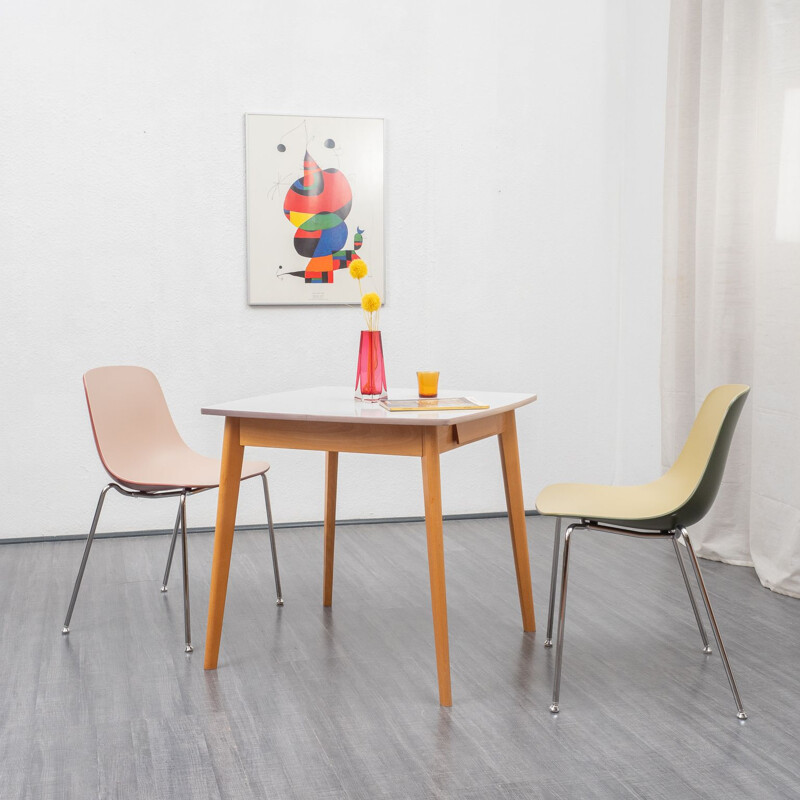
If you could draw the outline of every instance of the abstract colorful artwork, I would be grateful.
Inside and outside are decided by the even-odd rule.
[[[374,291],[385,297],[383,238],[383,120],[377,119],[278,116],[249,114],[245,116],[247,168],[248,290],[250,305],[295,304],[358,304],[358,289],[347,270],[352,261],[362,258],[367,264]]]

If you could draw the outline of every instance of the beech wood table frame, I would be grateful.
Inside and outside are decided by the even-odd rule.
[[[274,394],[203,408],[202,413],[225,416],[221,472],[214,544],[204,665],[206,669],[217,669],[241,472],[245,446],[325,451],[326,455],[324,517],[323,606],[331,606],[332,600],[338,458],[340,452],[409,456],[421,458],[431,598],[440,704],[446,707],[452,705],[447,617],[440,474],[440,454],[494,435],[498,438],[522,620],[524,632],[535,631],[535,626],[526,525],[518,451],[515,409],[537,400],[534,394],[465,393],[491,408],[462,411],[412,412],[387,412],[377,405],[353,400],[353,391],[337,387],[312,389]],[[415,391],[399,390],[398,397],[415,397]],[[466,396],[448,392],[445,397]]]

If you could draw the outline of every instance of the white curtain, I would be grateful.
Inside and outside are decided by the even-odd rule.
[[[701,556],[731,563],[754,566],[763,586],[800,598],[800,0],[673,0],[671,7],[666,138],[662,374],[662,449],[665,467],[675,460],[703,396],[717,384],[732,382],[750,383],[752,390],[734,440],[722,489],[711,514],[692,531]]]

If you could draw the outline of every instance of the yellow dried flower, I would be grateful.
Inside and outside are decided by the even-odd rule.
[[[349,267],[349,271],[351,276],[356,279],[360,279],[367,276],[368,269],[366,263],[361,259],[357,259],[352,261]]]
[[[379,295],[374,292],[364,294],[361,300],[361,305],[363,310],[369,313],[379,310],[381,303]]]

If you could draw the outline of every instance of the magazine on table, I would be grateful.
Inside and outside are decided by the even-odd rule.
[[[431,411],[488,409],[489,405],[479,403],[476,399],[465,397],[456,398],[423,398],[389,399],[380,401],[381,406],[391,412],[410,411]]]

